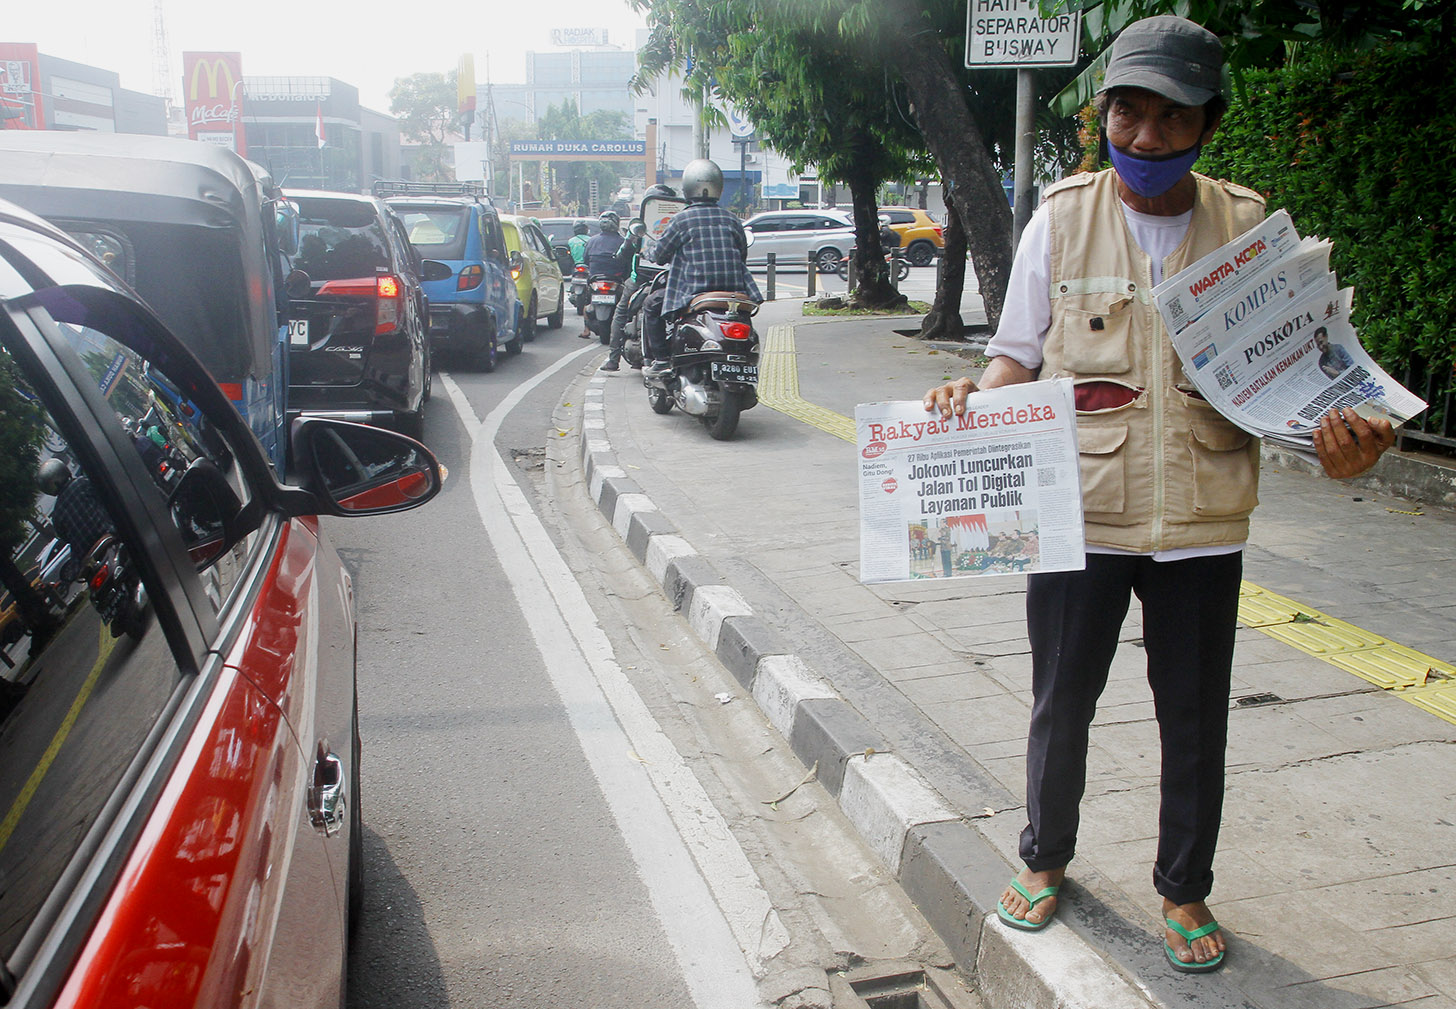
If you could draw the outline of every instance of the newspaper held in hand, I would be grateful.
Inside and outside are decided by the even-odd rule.
[[[1197,392],[1232,422],[1252,434],[1311,456],[1320,418],[1330,410],[1352,408],[1365,417],[1385,417],[1397,425],[1420,413],[1427,405],[1392,379],[1366,353],[1350,320],[1354,290],[1341,288],[1329,265],[1330,243],[1312,237],[1300,238],[1282,209],[1244,234],[1154,288],[1153,295],[1184,370]]]
[[[860,477],[861,551],[860,576],[864,583],[930,578],[966,577],[1082,569],[1086,562],[1072,383],[1066,378],[979,391],[967,397],[965,413],[945,420],[916,401],[859,404],[855,411]]]

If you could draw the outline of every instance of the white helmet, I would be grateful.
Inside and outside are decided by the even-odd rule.
[[[619,230],[620,218],[616,212],[608,210],[601,213],[599,220],[600,231],[610,233],[614,233]]]
[[[691,162],[684,168],[682,178],[682,191],[687,200],[716,200],[721,196],[724,186],[724,178],[721,170],[713,161],[706,159],[698,159]]]

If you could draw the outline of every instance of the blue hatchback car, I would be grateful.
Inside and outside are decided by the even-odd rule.
[[[501,349],[519,350],[523,334],[518,333],[519,301],[497,212],[477,184],[467,183],[376,182],[373,190],[401,217],[411,243],[423,258],[450,265],[452,276],[423,285],[429,305],[431,350],[452,353],[466,364],[487,372],[494,370]]]

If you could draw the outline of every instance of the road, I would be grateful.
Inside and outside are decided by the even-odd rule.
[[[571,319],[489,374],[440,372],[427,412],[426,439],[450,472],[444,491],[429,507],[408,515],[326,525],[357,579],[367,895],[350,965],[349,1006],[661,1006],[736,1009],[765,1004],[816,1005],[834,968],[866,961],[948,963],[944,949],[823,792],[690,632],[553,454],[552,441],[571,436],[572,405],[601,347],[575,339]]]

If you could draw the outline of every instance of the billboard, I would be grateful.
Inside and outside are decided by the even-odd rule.
[[[183,91],[189,138],[228,147],[241,155],[246,155],[246,144],[242,121],[243,83],[240,54],[235,52],[183,52]]]
[[[38,49],[36,44],[0,43],[0,129],[44,129],[46,124],[39,75]]]

